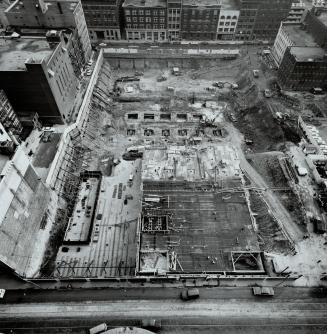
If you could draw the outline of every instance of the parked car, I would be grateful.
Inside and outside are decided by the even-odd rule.
[[[253,287],[252,290],[254,295],[257,296],[274,296],[274,289],[271,287]]]
[[[182,300],[186,301],[189,300],[196,299],[200,297],[199,290],[196,288],[189,288],[191,289],[186,289],[182,291],[180,296]]]
[[[148,329],[154,331],[161,329],[161,320],[153,319],[143,319],[141,322],[141,327],[145,329]]]

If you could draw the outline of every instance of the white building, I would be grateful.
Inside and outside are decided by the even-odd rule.
[[[219,40],[232,40],[234,36],[240,12],[239,10],[225,9],[221,9],[220,12],[217,29],[217,35],[216,39]]]
[[[299,23],[303,22],[304,19],[307,11],[307,7],[305,3],[301,1],[297,2],[293,2],[291,5],[291,8],[289,12],[288,17],[283,21],[286,23]]]

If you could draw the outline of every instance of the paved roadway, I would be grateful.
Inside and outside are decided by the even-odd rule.
[[[142,318],[154,318],[162,320],[163,327],[160,333],[255,333],[327,333],[327,289],[287,288],[275,288],[275,294],[274,298],[264,297],[253,297],[250,288],[200,288],[201,299],[183,303],[179,298],[180,289],[168,288],[161,288],[101,290],[39,291],[27,291],[25,296],[21,295],[24,291],[9,291],[0,307],[0,330],[5,333],[10,333],[10,328],[15,333],[87,333],[86,329],[104,320],[110,326],[138,326]],[[19,305],[16,298],[21,298]]]

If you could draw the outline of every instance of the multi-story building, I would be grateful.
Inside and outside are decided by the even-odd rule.
[[[7,40],[0,53],[0,86],[5,92],[18,117],[23,124],[32,124],[36,114],[42,124],[49,124],[62,123],[70,118],[73,107],[73,103],[77,90],[78,80],[75,74],[73,65],[67,47],[71,41],[72,36],[61,31],[53,31],[49,34],[50,40],[48,42],[46,38],[26,38],[19,40]]]
[[[237,25],[240,12],[238,9],[238,5],[233,1],[227,0],[223,0],[221,9],[219,15],[217,30],[217,35],[216,39],[219,40],[230,40],[234,39],[234,37],[236,30]]]
[[[217,30],[220,8],[221,10],[221,0],[183,0],[182,5],[181,32],[181,38],[185,40],[215,40],[217,35]]]
[[[122,21],[121,16],[121,8],[122,0],[82,0],[82,3],[86,21],[87,26],[90,34],[91,42],[107,42],[111,40],[119,40],[122,38],[121,33],[122,29],[121,25]]]
[[[272,50],[272,55],[278,67],[282,61],[285,52],[288,46],[315,47],[319,45],[315,41],[313,35],[307,32],[304,24],[293,24],[282,22],[275,40]]]
[[[274,40],[278,32],[279,28],[281,22],[286,19],[290,10],[292,0],[261,0],[258,9],[255,22],[253,29],[252,38],[256,39],[272,41]]]
[[[168,27],[168,40],[173,41],[179,40],[180,38],[181,20],[182,0],[167,0],[167,5]]]
[[[9,25],[13,28],[19,31],[28,28],[34,28],[47,30],[52,29],[58,30],[63,29],[69,29],[71,32],[71,42],[67,45],[68,51],[71,56],[75,71],[80,72],[80,70],[88,60],[91,54],[91,46],[82,6],[78,0],[49,0],[45,2],[42,0],[15,0],[5,12]]]
[[[274,40],[277,34],[281,22],[287,17],[291,7],[292,0],[239,0],[240,10],[240,14],[237,27],[236,35],[236,39],[243,40],[251,40],[255,39],[260,40]]]
[[[286,50],[278,71],[277,80],[282,89],[297,90],[309,90],[313,88],[327,88],[327,57],[325,51],[319,47],[307,47],[289,46]]]
[[[305,27],[309,33],[310,32],[314,37],[316,42],[327,52],[327,10],[323,10],[322,8],[312,8],[307,14],[304,20]]]
[[[156,42],[157,41],[167,41],[167,0],[125,0],[122,6],[124,13],[126,32],[126,40],[140,40]]]
[[[7,131],[15,135],[19,136],[21,133],[23,129],[21,124],[16,114],[5,93],[3,90],[0,90],[0,121],[5,129]]]
[[[300,0],[292,2],[290,11],[289,12],[287,18],[283,21],[286,23],[300,23],[303,21],[306,14],[307,10],[306,4]]]

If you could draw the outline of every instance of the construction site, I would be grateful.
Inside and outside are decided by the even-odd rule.
[[[304,129],[298,122],[313,122],[312,117],[323,100],[317,101],[317,108],[311,108],[315,101],[306,99],[298,94],[278,93],[274,79],[274,72],[266,58],[259,55],[251,58],[246,50],[209,55],[182,55],[174,59],[154,54],[134,56],[114,53],[111,49],[102,49],[97,59],[75,121],[60,131],[37,134],[41,139],[37,149],[31,144],[30,149],[36,152],[32,159],[33,167],[52,194],[55,213],[47,225],[50,232],[41,249],[42,262],[33,279],[124,279],[158,277],[169,279],[183,277],[218,277],[222,278],[249,277],[260,279],[273,278],[285,278],[303,285],[319,281],[327,263],[322,262],[314,278],[310,272],[312,247],[325,247],[323,235],[308,237],[315,229],[316,220],[324,224],[324,215],[311,194],[317,191],[312,181],[298,174],[298,168],[306,158],[302,150]],[[263,72],[259,79],[254,78],[252,72],[254,66]],[[262,93],[268,87],[276,94],[268,99]],[[285,267],[293,268],[284,272]]]

